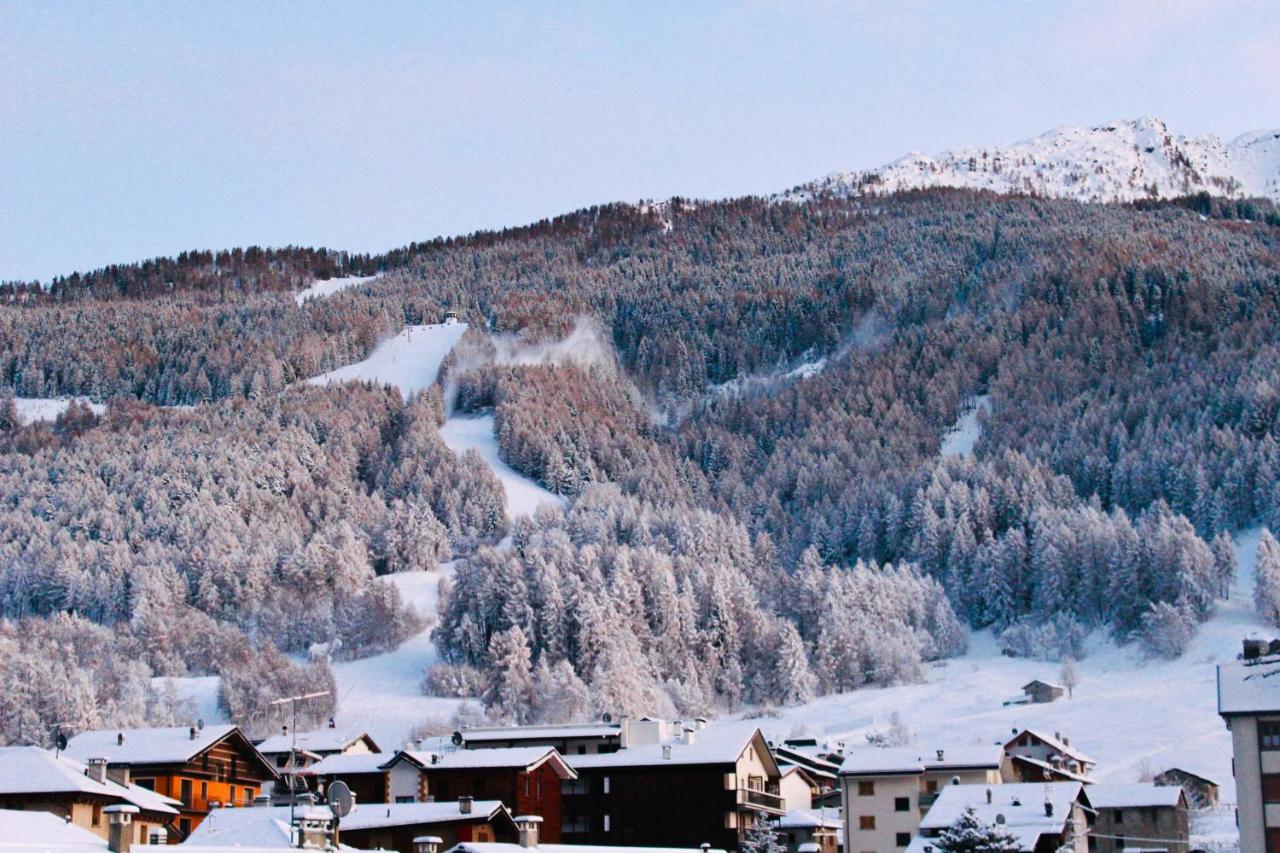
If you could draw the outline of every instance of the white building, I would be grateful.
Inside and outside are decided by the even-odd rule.
[[[1277,853],[1280,849],[1280,655],[1260,655],[1247,658],[1218,666],[1218,710],[1231,732],[1233,748],[1233,771],[1237,792],[1237,822],[1240,834],[1240,850],[1255,853]],[[1246,642],[1246,656],[1256,654],[1256,647]]]
[[[930,808],[942,789],[955,782],[979,785],[998,785],[1001,781],[1001,769],[1004,753],[999,744],[925,749],[913,747],[889,748],[866,747],[847,750],[840,771],[845,838],[844,853],[892,853],[906,849],[917,832],[922,817]]]

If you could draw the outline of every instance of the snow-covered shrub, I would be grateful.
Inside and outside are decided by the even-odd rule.
[[[1089,631],[1069,616],[1060,615],[1045,622],[1039,622],[1030,618],[1021,621],[1009,627],[999,634],[999,641],[1003,654],[1012,657],[1022,657],[1048,661],[1055,661],[1069,658],[1080,659],[1085,656],[1085,643]]]
[[[479,668],[464,664],[438,663],[425,674],[422,684],[422,689],[425,695],[454,698],[469,698],[482,696],[490,683],[490,677]]]
[[[1197,621],[1193,610],[1188,604],[1170,604],[1166,602],[1158,602],[1153,604],[1143,618],[1143,625],[1140,635],[1140,643],[1145,652],[1152,657],[1171,659],[1179,657],[1186,649],[1196,631]]]

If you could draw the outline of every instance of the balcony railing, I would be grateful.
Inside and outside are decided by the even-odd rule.
[[[737,792],[737,803],[741,806],[771,813],[781,814],[785,813],[784,798],[778,794],[762,790],[746,787],[738,787]]]

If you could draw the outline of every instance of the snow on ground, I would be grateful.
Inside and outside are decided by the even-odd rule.
[[[981,433],[981,425],[978,417],[980,411],[990,411],[989,395],[979,395],[973,402],[958,418],[944,437],[939,454],[945,457],[967,457],[973,455],[974,448]]]
[[[468,327],[466,323],[409,325],[396,335],[380,343],[366,359],[328,372],[307,380],[311,384],[321,385],[355,380],[368,381],[397,386],[405,397],[426,389],[435,383],[442,362],[460,339]]]
[[[366,730],[386,752],[404,746],[411,728],[429,719],[449,719],[466,700],[432,697],[422,695],[420,685],[426,670],[438,660],[437,651],[429,635],[435,621],[439,581],[453,572],[452,563],[444,563],[439,571],[397,573],[381,579],[398,587],[406,603],[431,623],[427,629],[407,641],[394,651],[359,660],[335,663],[332,668],[338,687],[338,702],[335,717],[339,728]]]
[[[1147,661],[1135,647],[1120,647],[1099,634],[1090,639],[1090,654],[1078,663],[1080,678],[1074,697],[1047,704],[1003,707],[1002,700],[1021,694],[1021,686],[1034,678],[1057,681],[1060,664],[1002,657],[990,630],[973,634],[967,655],[931,666],[925,683],[863,690],[823,698],[760,719],[761,727],[774,738],[803,733],[845,740],[848,747],[865,744],[865,732],[888,729],[890,715],[897,711],[922,747],[984,743],[1007,739],[1015,727],[1032,727],[1069,736],[1072,744],[1098,760],[1095,776],[1101,781],[1136,782],[1145,771],[1158,772],[1176,766],[1200,773],[1220,783],[1223,803],[1235,801],[1230,735],[1216,712],[1216,663],[1235,659],[1242,637],[1270,637],[1275,633],[1255,617],[1251,599],[1258,528],[1237,536],[1238,569],[1229,600],[1219,603],[1217,614],[1200,629],[1187,652],[1176,661]]]
[[[69,407],[72,400],[76,399],[88,404],[90,409],[98,415],[102,415],[106,410],[106,405],[94,403],[83,397],[74,398],[70,397],[54,398],[31,398],[15,397],[14,399],[19,421],[24,425],[29,425],[36,422],[52,422]]]
[[[369,276],[356,276],[337,278],[316,282],[310,286],[294,294],[296,303],[301,306],[309,300],[327,297],[344,289],[375,280],[380,276],[376,274]]]
[[[492,469],[504,488],[507,514],[512,518],[524,515],[531,515],[540,504],[549,503],[562,507],[567,504],[566,499],[549,491],[533,480],[522,475],[500,458],[493,415],[448,418],[440,430],[440,434],[446,445],[460,456],[470,449],[475,449]]]

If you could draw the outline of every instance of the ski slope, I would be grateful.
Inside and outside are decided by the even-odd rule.
[[[378,274],[367,276],[355,276],[330,279],[316,282],[310,286],[294,294],[295,300],[298,306],[302,306],[308,301],[314,299],[321,299],[353,286],[377,280]]]
[[[14,397],[19,422],[24,425],[28,425],[38,422],[53,422],[69,407],[73,399],[86,403],[95,414],[100,415],[105,413],[107,407],[103,404],[91,402],[88,398],[79,397],[75,398],[68,397],[56,398],[32,398]]]
[[[366,359],[328,372],[307,380],[308,384],[323,385],[357,380],[397,386],[406,398],[427,388],[436,382],[441,364],[468,328],[467,323],[408,325],[400,333],[380,343]]]
[[[897,712],[923,748],[1006,741],[1014,728],[1029,727],[1067,735],[1072,744],[1099,761],[1094,776],[1101,781],[1129,782],[1176,766],[1204,775],[1220,784],[1222,802],[1235,802],[1230,735],[1216,711],[1216,663],[1234,659],[1245,636],[1272,637],[1276,633],[1254,616],[1251,594],[1259,528],[1237,537],[1238,569],[1229,600],[1219,603],[1217,614],[1201,627],[1185,655],[1174,661],[1145,660],[1135,646],[1121,647],[1099,633],[1090,638],[1088,656],[1078,662],[1080,680],[1073,697],[1046,704],[1004,707],[1001,701],[1021,694],[1021,686],[1034,678],[1057,682],[1060,664],[1003,657],[990,630],[973,634],[967,655],[932,665],[924,683],[863,690],[825,697],[759,719],[762,729],[775,738],[804,733],[845,741],[848,746],[865,745],[865,733],[888,728],[890,715]]]
[[[514,469],[500,458],[493,415],[478,416],[462,416],[449,418],[440,429],[440,436],[448,447],[460,456],[470,449],[475,449],[494,472],[504,489],[507,515],[511,518],[532,514],[540,504],[552,504],[559,507],[567,506],[567,501],[564,497],[556,495]]]

